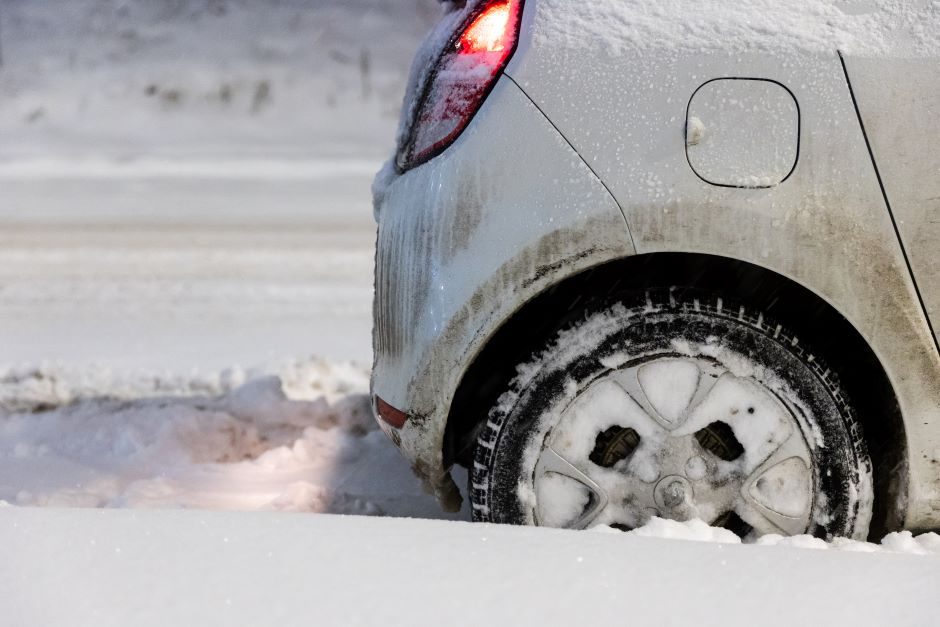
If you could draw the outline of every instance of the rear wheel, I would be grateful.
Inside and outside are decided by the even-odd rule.
[[[597,309],[563,331],[520,368],[492,411],[477,443],[470,481],[471,499],[475,520],[581,529],[601,523],[630,530],[656,516],[680,520],[698,518],[745,536],[769,534],[866,537],[871,514],[872,498],[870,463],[851,403],[821,359],[779,325],[754,312],[713,295],[678,296],[666,290],[628,297],[614,306]]]

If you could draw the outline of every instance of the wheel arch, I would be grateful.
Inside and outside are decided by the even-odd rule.
[[[579,317],[587,299],[615,297],[619,293],[652,287],[687,286],[712,291],[761,309],[767,315],[784,323],[824,356],[855,403],[873,465],[875,506],[871,529],[872,538],[904,526],[900,496],[907,494],[907,449],[904,425],[895,391],[878,357],[858,330],[833,306],[811,290],[774,271],[736,259],[704,254],[671,252],[639,255],[614,260],[568,277],[522,305],[489,339],[464,373],[454,395],[447,420],[443,452],[445,464],[459,463],[468,467],[472,461],[472,446],[489,410],[514,375],[516,365],[525,361],[551,334]],[[843,355],[838,363],[833,363],[835,355]]]

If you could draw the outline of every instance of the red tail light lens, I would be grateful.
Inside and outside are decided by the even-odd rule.
[[[523,0],[482,0],[470,13],[450,39],[426,78],[405,142],[400,148],[397,163],[399,170],[403,171],[421,164],[441,153],[457,139],[480,108],[514,53],[517,46]]]
[[[503,52],[507,47],[511,47],[510,23],[512,10],[510,3],[492,5],[485,9],[470,25],[464,32],[459,40],[458,51],[462,55],[492,53]]]

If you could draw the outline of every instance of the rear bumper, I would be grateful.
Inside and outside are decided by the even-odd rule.
[[[379,209],[374,318],[373,406],[378,410],[378,399],[408,416],[399,429],[376,412],[378,422],[445,506],[459,506],[459,495],[443,463],[444,434],[452,397],[465,371],[490,336],[521,305],[552,284],[592,266],[634,253],[621,210],[606,189],[559,133],[513,82],[503,77],[465,134],[446,153],[390,182]]]

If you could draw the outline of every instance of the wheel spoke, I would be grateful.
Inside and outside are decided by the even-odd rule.
[[[637,406],[655,431],[662,431],[663,427],[670,429],[675,428],[675,424],[667,418],[661,415],[655,408],[647,396],[639,380],[639,374],[637,369],[631,369],[619,376],[617,382],[622,389]]]
[[[785,533],[791,535],[804,533],[808,525],[808,519],[812,504],[812,462],[801,433],[793,428],[789,437],[770,454],[746,479],[740,493],[742,509],[737,513],[761,533]]]
[[[697,387],[686,410],[680,422],[684,424],[693,413],[708,397],[718,382],[723,378],[727,376],[734,376],[729,373],[720,376],[714,376],[706,372],[702,372],[699,378]]]
[[[796,458],[802,460],[807,467],[812,467],[812,462],[805,441],[801,433],[790,425],[790,431],[787,438],[765,459],[753,470],[745,483],[746,485],[753,482],[768,470],[789,459]]]
[[[685,424],[694,412],[707,398],[721,377],[716,376],[704,370],[698,364],[694,364],[698,369],[694,390],[689,396],[683,395],[683,402],[687,397],[688,401],[682,410],[677,412],[673,411],[671,416],[667,416],[657,409],[657,405],[651,400],[642,383],[640,375],[640,369],[631,369],[618,376],[617,380],[627,393],[657,426],[671,431],[678,429]]]
[[[784,535],[799,535],[805,533],[809,522],[804,519],[787,517],[761,506],[752,499],[746,497],[738,501],[735,511],[740,517],[761,535],[773,534]]]
[[[679,424],[685,415],[699,385],[703,374],[698,363],[690,360],[677,358],[665,358],[642,365],[636,368],[637,381],[641,387],[646,400],[663,420],[671,425]]]
[[[617,380],[610,379],[594,384],[566,411],[566,421],[572,424],[584,425],[588,421],[593,424],[598,434],[611,426],[616,425],[634,428],[642,438],[665,432],[661,423],[652,416],[651,411],[656,411],[640,403],[624,386],[619,376]],[[574,459],[587,459],[590,449],[583,451],[577,444],[574,448],[566,447],[561,452]],[[557,429],[555,437],[559,439],[566,433],[566,429]]]
[[[536,466],[535,473],[536,482],[547,474],[555,474],[563,476],[575,481],[588,489],[592,496],[586,509],[568,527],[574,529],[582,529],[588,526],[600,513],[607,506],[609,499],[607,494],[600,485],[549,446],[543,449]]]

